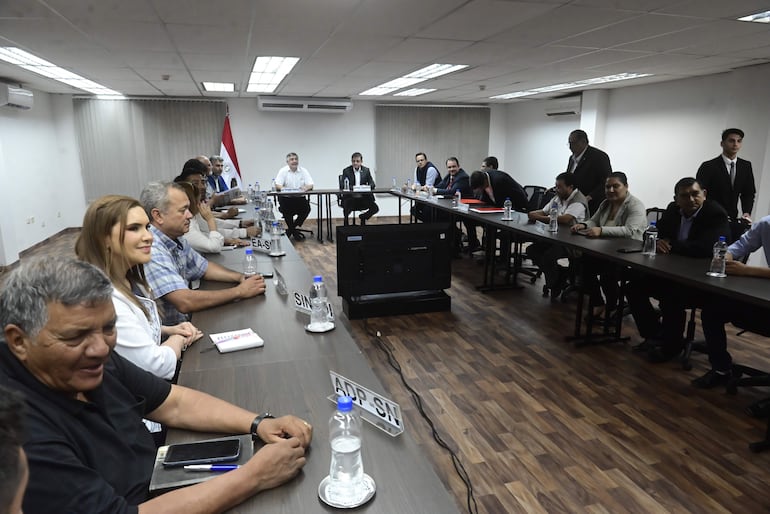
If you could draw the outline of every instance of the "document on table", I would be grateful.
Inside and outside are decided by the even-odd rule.
[[[224,353],[258,347],[264,346],[264,340],[250,328],[245,329],[220,333],[214,334],[209,334],[219,353]]]

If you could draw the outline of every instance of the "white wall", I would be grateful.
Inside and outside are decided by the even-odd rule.
[[[0,204],[0,244],[2,264],[11,264],[17,260],[19,252],[69,227],[77,227],[81,225],[85,207],[83,184],[80,171],[80,160],[74,127],[72,101],[70,95],[51,95],[34,90],[34,108],[26,111],[6,107],[0,108],[0,158],[4,165],[0,169],[0,180],[5,186]]]
[[[506,144],[504,154],[493,154],[500,160],[500,168],[508,173],[522,185],[539,185],[549,187],[553,185],[556,175],[566,170],[570,153],[567,144],[568,136],[571,131],[579,128],[580,116],[559,116],[547,117],[545,112],[548,101],[535,100],[518,102],[509,106],[506,127]]]

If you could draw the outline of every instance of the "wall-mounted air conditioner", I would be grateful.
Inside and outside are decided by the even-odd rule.
[[[578,116],[581,112],[581,96],[576,96],[574,97],[545,101],[545,114],[549,117],[572,116]]]
[[[280,96],[258,96],[258,109],[263,111],[304,112],[327,113],[342,113],[350,111],[353,105],[352,101],[347,98],[315,98]]]
[[[6,84],[0,83],[0,106],[5,106],[22,109],[31,109],[33,105],[33,92],[28,90]]]

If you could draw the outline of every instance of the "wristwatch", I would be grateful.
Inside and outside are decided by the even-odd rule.
[[[257,430],[260,423],[265,419],[275,419],[275,416],[274,416],[268,412],[263,413],[258,415],[252,422],[250,431],[253,441],[258,441],[258,440],[262,441],[259,435]]]

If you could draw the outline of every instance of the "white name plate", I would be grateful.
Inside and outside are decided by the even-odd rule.
[[[458,211],[468,213],[470,208],[470,206],[469,204],[461,203],[459,205],[458,203],[457,209]]]
[[[334,393],[327,398],[335,404],[337,396],[347,395],[353,399],[354,405],[359,406],[360,417],[393,437],[400,435],[404,430],[400,408],[398,404],[330,370],[330,375]]]
[[[371,186],[369,185],[359,185],[353,187],[353,191],[356,192],[370,192],[371,190]]]
[[[292,292],[293,303],[294,309],[307,314],[310,315],[312,307],[310,299],[308,295],[297,291]],[[327,301],[327,314],[330,320],[334,320],[334,314],[332,308],[331,303]]]
[[[269,254],[272,249],[272,242],[270,239],[266,239],[259,237],[251,237],[251,244],[253,249],[259,252]]]

